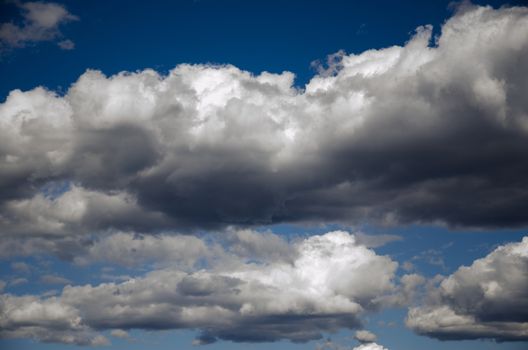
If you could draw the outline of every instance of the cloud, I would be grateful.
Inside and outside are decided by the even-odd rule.
[[[125,229],[130,227],[139,228],[144,224],[164,222],[164,217],[162,213],[147,212],[139,207],[134,197],[124,192],[101,192],[88,190],[74,185],[69,187],[67,191],[54,198],[40,193],[29,199],[6,200],[3,207],[3,216],[0,220],[1,225],[4,229],[3,236],[32,237],[39,236],[59,238],[65,236],[78,235],[111,228],[118,228]]]
[[[26,278],[16,278],[12,280],[11,280],[9,284],[10,287],[12,287],[28,283],[28,279]]]
[[[330,339],[328,339],[324,342],[316,345],[316,350],[346,350],[351,349],[349,346],[346,346],[335,342]],[[360,344],[360,345],[353,348],[352,349],[353,350],[389,350],[382,346],[377,344],[373,342],[369,342],[369,343]]]
[[[118,329],[114,329],[116,330],[112,330],[110,333],[113,337],[122,338],[129,338],[129,336],[128,332]]]
[[[89,213],[90,222],[80,221],[88,229],[123,226],[123,215],[130,219],[129,228],[139,231],[166,229],[214,229],[232,225],[253,225],[284,222],[326,222],[388,224],[427,223],[471,227],[514,227],[526,224],[527,182],[525,178],[528,137],[525,73],[528,67],[528,9],[523,7],[501,8],[471,6],[455,14],[444,25],[435,45],[431,45],[431,26],[420,27],[405,45],[348,55],[340,53],[329,73],[317,75],[302,90],[294,87],[292,73],[252,75],[233,66],[179,65],[163,77],[150,69],[132,73],[124,72],[108,78],[99,71],[86,71],[62,97],[41,87],[25,92],[14,89],[0,107],[0,188],[3,194],[2,217],[8,217],[1,230],[39,232],[39,228],[28,228],[14,219],[10,212],[18,202],[20,215],[29,216],[30,203],[42,201],[41,187],[64,180],[76,185],[69,190],[129,203],[122,215],[106,215],[104,210]],[[48,211],[44,214],[42,228],[77,231],[77,223]]]
[[[358,346],[353,348],[353,350],[388,350],[388,349],[382,346],[375,343],[368,343],[366,344],[362,344]]]
[[[460,267],[456,272],[449,276],[440,280],[439,286],[429,291],[428,302],[421,306],[411,308],[407,316],[406,325],[418,333],[443,340],[454,339],[468,339],[489,338],[499,341],[528,340],[528,274],[528,237],[524,237],[521,242],[507,244],[499,247],[485,257],[474,261],[472,265]]]
[[[375,248],[383,246],[387,244],[396,241],[400,241],[404,238],[398,235],[388,234],[381,234],[371,235],[365,234],[361,232],[357,232],[356,236],[359,242],[365,246]]]
[[[52,41],[62,36],[59,28],[62,24],[80,19],[70,13],[60,4],[48,2],[48,3],[39,1],[35,2],[27,2],[15,1],[13,2],[21,11],[23,19],[21,26],[11,21],[0,25],[0,49],[4,49],[21,48],[34,43],[44,41]],[[58,43],[59,47],[69,50],[74,48],[74,43],[68,39]]]
[[[31,269],[31,266],[26,263],[22,262],[14,262],[10,264],[12,270],[16,272],[26,274],[30,273]]]
[[[365,330],[359,330],[355,332],[354,338],[357,340],[362,343],[370,343],[375,342],[377,338],[375,334],[369,331]]]
[[[8,294],[0,295],[0,322],[1,330],[0,335],[5,338],[31,338],[38,339],[43,342],[57,342],[69,344],[86,345],[104,345],[108,342],[105,337],[91,333],[81,324],[81,320],[77,310],[61,303],[54,297],[45,300],[41,300],[33,296],[13,296]]]
[[[3,295],[0,321],[2,337],[28,337],[44,341],[61,341],[67,334],[72,333],[72,342],[85,343],[97,335],[94,330],[165,329],[197,329],[202,331],[195,342],[202,344],[222,339],[234,341],[274,341],[284,339],[301,342],[320,338],[323,332],[332,332],[344,328],[355,328],[361,326],[361,315],[380,309],[384,295],[395,292],[394,280],[397,263],[357,243],[353,235],[339,230],[289,243],[294,253],[292,259],[274,259],[258,262],[242,258],[237,249],[223,252],[231,258],[213,259],[192,269],[180,269],[174,266],[154,270],[141,277],[132,278],[121,283],[103,283],[98,285],[66,286],[59,296],[47,297]]]
[[[48,274],[41,276],[40,281],[41,283],[50,284],[69,284],[72,282],[71,281],[61,276],[55,275]]]
[[[138,266],[142,266],[149,263],[154,263],[158,264],[167,263],[174,265],[178,262],[181,267],[192,267],[201,259],[205,258],[214,248],[207,246],[205,242],[197,237],[184,235],[157,235],[157,236],[133,234],[122,232],[118,232],[95,241],[87,246],[84,251],[81,250],[74,259],[74,262],[81,264],[87,264],[93,262],[106,262],[131,267]]]
[[[72,40],[68,39],[61,41],[56,44],[62,49],[65,50],[72,50],[75,48],[75,44]]]

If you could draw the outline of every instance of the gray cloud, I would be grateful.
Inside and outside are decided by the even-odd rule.
[[[81,324],[81,319],[78,314],[78,311],[71,307],[63,304],[54,297],[43,300],[33,296],[13,296],[8,294],[0,295],[0,325],[2,330],[0,336],[9,338],[13,337],[18,338],[30,338],[37,339],[43,342],[57,342],[69,344],[86,345],[94,346],[107,344],[108,342],[104,336],[94,334]]]
[[[202,330],[195,343],[202,344],[221,339],[236,341],[274,341],[282,339],[300,342],[321,338],[322,332],[332,332],[344,328],[355,328],[361,326],[361,316],[380,307],[386,294],[393,293],[396,288],[394,282],[397,263],[357,243],[353,235],[340,231],[336,231],[290,243],[294,254],[292,259],[275,259],[271,255],[267,261],[256,262],[242,258],[237,249],[225,251],[217,259],[211,259],[209,263],[190,269],[180,269],[175,266],[154,270],[141,277],[132,278],[120,283],[103,283],[98,285],[66,286],[59,296],[47,297],[2,295],[0,305],[0,337],[27,337],[45,341],[69,342],[89,345],[97,336],[96,331],[111,330],[148,329],[152,330],[188,328]],[[181,235],[180,239],[190,238]]]
[[[78,17],[68,12],[65,7],[57,3],[36,1],[37,2],[29,2],[13,1],[12,3],[20,8],[23,20],[20,25],[13,22],[9,22],[0,24],[0,50],[5,49],[20,48],[33,43],[44,41],[52,41],[62,36],[59,29],[60,25],[70,21],[78,20]],[[74,42],[68,39],[58,43],[60,48],[69,50],[74,48]]]
[[[430,46],[431,27],[420,27],[406,45],[348,55],[340,52],[330,63],[329,72],[314,77],[302,91],[293,87],[292,73],[254,75],[231,66],[179,65],[165,77],[150,70],[107,77],[98,71],[88,71],[61,97],[40,87],[26,92],[12,91],[0,108],[0,159],[1,220],[2,232],[22,232],[39,236],[52,232],[64,234],[114,228],[142,231],[173,229],[219,228],[228,225],[251,225],[267,223],[323,221],[385,224],[428,223],[472,227],[512,227],[527,224],[524,208],[528,205],[525,159],[528,155],[526,77],[528,57],[528,10],[522,7],[497,9],[469,6],[446,21],[435,46]],[[84,215],[62,217],[58,203],[75,194],[85,196],[88,203]],[[53,204],[41,194],[43,187],[66,181],[74,185]],[[38,202],[39,223],[28,210]]]
[[[474,261],[472,265],[460,267],[456,272],[449,276],[440,280],[439,286],[430,290],[428,301],[422,306],[411,308],[406,321],[407,325],[418,333],[444,340],[449,339],[466,339],[489,338],[499,341],[528,340],[528,236],[520,242],[507,244],[499,247],[485,257]]]

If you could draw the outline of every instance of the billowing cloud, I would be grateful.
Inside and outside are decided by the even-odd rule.
[[[411,308],[406,321],[407,325],[418,333],[441,339],[466,339],[489,338],[499,341],[528,340],[528,237],[524,237],[521,242],[507,244],[499,247],[485,257],[474,261],[472,265],[460,267],[455,273],[441,280],[439,286],[430,291],[427,303],[419,307]]]
[[[1,337],[28,337],[46,341],[71,342],[88,345],[97,335],[96,330],[121,330],[117,334],[130,329],[199,329],[201,333],[196,342],[202,344],[220,339],[236,341],[273,341],[283,339],[300,342],[320,338],[323,332],[332,332],[344,328],[355,328],[361,326],[361,315],[379,309],[385,295],[394,292],[396,288],[394,281],[397,263],[357,243],[353,235],[339,230],[290,243],[291,247],[285,253],[295,252],[290,259],[277,259],[272,255],[258,262],[241,257],[237,248],[223,253],[229,256],[219,260],[213,259],[194,268],[181,269],[171,266],[152,271],[142,277],[132,278],[121,283],[103,283],[98,285],[66,286],[59,296],[47,297],[3,295],[0,307]],[[148,242],[144,249],[148,252],[153,242]],[[251,233],[253,241],[262,242]]]
[[[5,49],[25,47],[26,45],[43,41],[52,41],[62,36],[59,27],[63,24],[70,21],[78,20],[78,17],[68,12],[65,7],[57,3],[37,1],[35,2],[29,2],[13,1],[12,3],[19,7],[22,14],[23,20],[20,25],[13,22],[9,22],[0,24],[0,50]],[[74,48],[74,42],[68,39],[57,43],[61,49],[69,50]]]
[[[108,342],[104,336],[97,335],[90,331],[81,323],[81,319],[77,310],[72,307],[62,303],[54,297],[43,300],[33,296],[13,296],[8,294],[0,295],[0,325],[2,330],[0,334],[3,337],[17,337],[38,339],[43,342],[57,342],[71,344],[98,346],[96,345],[104,345]]]
[[[2,232],[83,232],[103,228],[132,229],[143,231],[171,228],[215,228],[228,225],[320,221],[388,224],[409,223],[442,223],[455,226],[510,227],[528,223],[524,210],[528,204],[526,172],[528,145],[528,80],[528,8],[520,7],[495,9],[470,5],[443,24],[441,36],[431,45],[431,26],[420,27],[407,44],[350,55],[342,53],[333,56],[327,69],[314,77],[303,90],[294,87],[292,73],[252,75],[233,66],[179,65],[163,77],[151,69],[108,77],[97,71],[86,71],[62,97],[41,87],[25,92],[14,89],[0,107],[0,176]],[[87,199],[86,210],[63,217],[60,202],[82,194]],[[73,184],[61,199],[44,199],[41,189],[61,181]],[[31,218],[35,206],[41,215]],[[89,202],[104,202],[100,207]]]

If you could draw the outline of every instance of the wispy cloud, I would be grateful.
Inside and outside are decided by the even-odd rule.
[[[42,41],[53,41],[62,37],[60,26],[67,22],[79,20],[78,17],[68,12],[65,7],[59,4],[50,2],[31,2],[13,1],[12,3],[20,9],[22,18],[22,22],[18,24],[12,21],[0,25],[0,50],[19,48]],[[74,42],[68,39],[59,42],[58,45],[61,49],[69,50],[74,48]]]

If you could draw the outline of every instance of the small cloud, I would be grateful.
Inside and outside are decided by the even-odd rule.
[[[123,338],[121,339],[128,338],[129,338],[129,333],[121,329],[115,329],[110,332],[111,336],[118,338]]]
[[[105,346],[110,345],[110,341],[105,337],[100,335],[95,337],[91,340],[91,341],[89,345],[92,346]]]
[[[12,287],[28,283],[28,280],[25,278],[19,278],[12,280],[9,284],[10,287]]]
[[[42,283],[49,284],[66,284],[71,283],[71,281],[63,277],[55,275],[45,275],[40,278],[40,282]]]
[[[369,331],[365,330],[360,330],[356,331],[354,338],[360,342],[362,343],[366,343],[375,342],[377,339],[376,335],[373,333]]]
[[[65,7],[57,3],[33,2],[24,2],[15,1],[14,4],[20,9],[22,17],[22,23],[18,24],[12,21],[0,24],[0,50],[26,47],[29,44],[45,41],[53,41],[63,36],[59,29],[60,25],[72,21],[80,20],[78,17],[68,12]],[[63,49],[73,49],[74,43],[70,40],[63,40],[58,45]]]
[[[10,264],[12,270],[19,273],[23,273],[25,274],[30,272],[31,268],[27,263],[21,262],[14,262]]]
[[[377,248],[383,246],[387,244],[396,241],[400,241],[404,239],[400,236],[391,234],[383,234],[373,235],[365,234],[360,232],[356,232],[355,236],[359,244],[363,245],[370,248]]]
[[[199,336],[192,341],[192,345],[195,346],[206,345],[214,343],[218,340],[217,339],[216,337],[209,334],[204,333]]]
[[[68,39],[61,41],[57,44],[61,49],[66,50],[72,50],[75,48],[75,44],[72,40]]]

